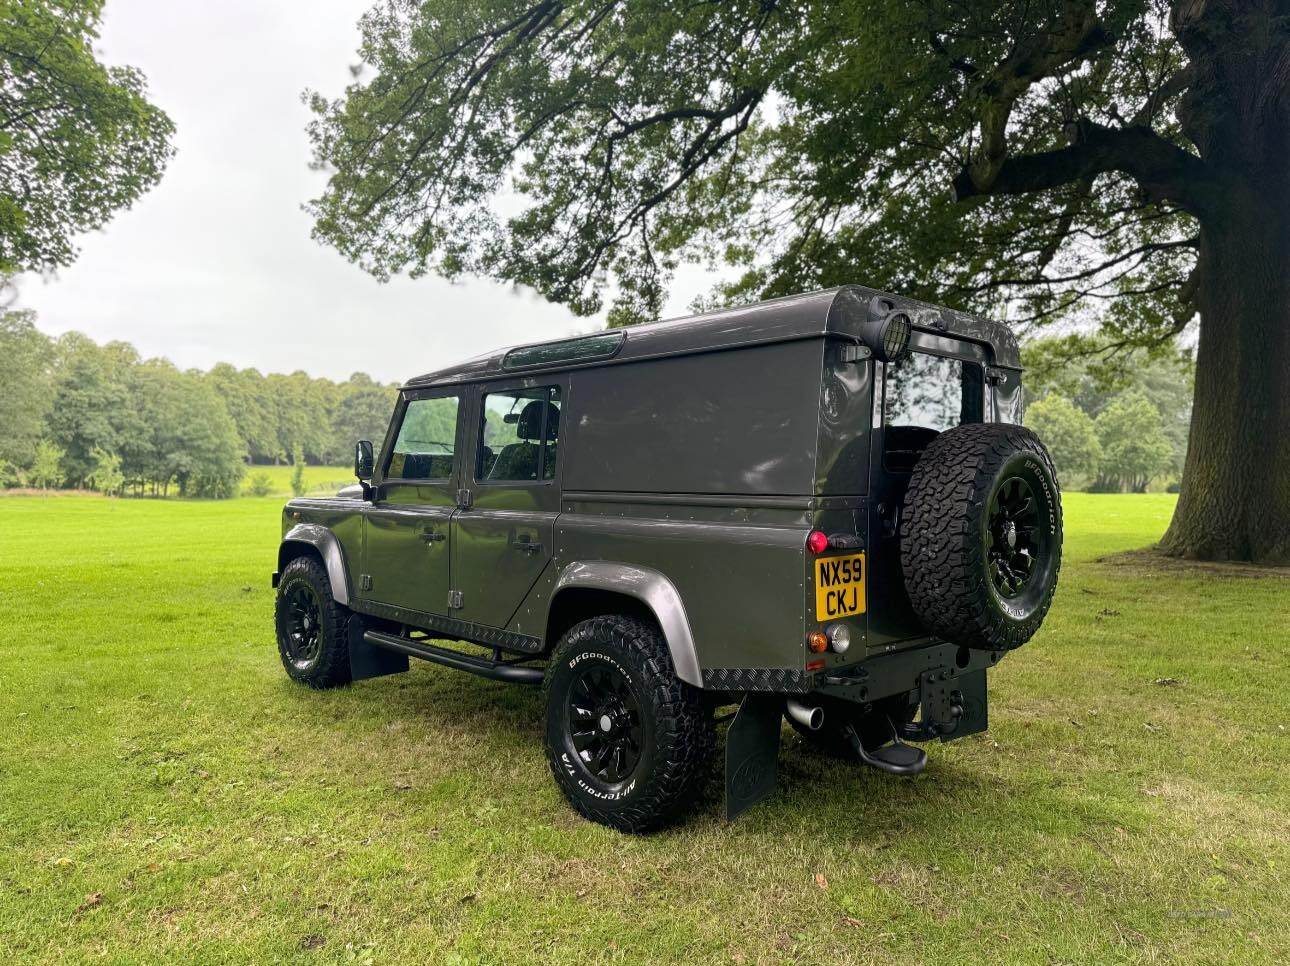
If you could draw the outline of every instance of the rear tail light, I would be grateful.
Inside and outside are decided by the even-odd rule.
[[[817,555],[822,553],[829,548],[829,539],[828,535],[818,530],[814,530],[808,535],[806,545],[808,550],[813,554]]]

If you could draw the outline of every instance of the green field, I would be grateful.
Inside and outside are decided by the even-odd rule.
[[[785,735],[778,796],[727,827],[716,780],[691,823],[648,838],[627,838],[577,819],[558,796],[541,753],[538,694],[420,664],[409,673],[323,694],[292,685],[280,670],[270,624],[279,499],[208,502],[22,497],[0,498],[0,858],[0,959],[275,961],[303,956],[335,962],[1092,962],[1129,961],[1278,962],[1290,944],[1290,704],[1284,678],[1290,659],[1290,580],[1283,574],[1163,565],[1150,556],[1100,558],[1151,543],[1167,524],[1172,496],[1067,496],[1068,544],[1058,601],[1040,636],[992,673],[991,731],[931,750],[925,774],[903,781],[817,757]]]
[[[352,467],[321,466],[305,465],[304,482],[307,492],[313,494],[325,492],[333,493],[341,487],[354,482]],[[252,479],[261,474],[269,478],[273,495],[290,497],[291,493],[291,478],[295,468],[290,465],[266,466],[255,465],[247,467],[242,480],[242,491],[245,493]]]

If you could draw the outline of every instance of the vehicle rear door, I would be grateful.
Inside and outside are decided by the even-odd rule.
[[[559,511],[560,443],[561,418],[568,390],[567,378],[546,376],[483,386],[472,430],[471,457],[464,461],[463,477],[468,480],[469,506],[463,506],[453,520],[453,588],[460,593],[453,617],[494,628],[506,628],[553,555],[554,523]]]
[[[372,506],[368,511],[360,592],[363,597],[406,613],[389,615],[415,625],[415,614],[448,615],[452,540],[451,519],[456,509],[467,399],[462,390],[405,390],[382,456]]]
[[[927,635],[905,592],[899,529],[901,508],[913,469],[924,449],[939,433],[961,424],[983,422],[985,411],[983,352],[972,344],[916,332],[913,351],[897,363],[877,364],[874,407],[875,417],[870,464],[868,607],[868,641],[870,649],[890,649],[902,641]]]

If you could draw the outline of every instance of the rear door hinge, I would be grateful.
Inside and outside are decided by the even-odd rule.
[[[372,588],[372,577],[368,574],[360,574],[360,591],[370,591]]]
[[[456,504],[459,509],[467,509],[471,507],[473,502],[472,492],[469,489],[461,488],[456,491]]]
[[[450,609],[460,609],[464,607],[464,595],[462,590],[450,590],[448,597],[448,605]]]

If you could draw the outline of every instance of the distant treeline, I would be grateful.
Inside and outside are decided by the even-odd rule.
[[[1178,491],[1188,443],[1195,367],[1189,351],[1162,347],[1153,354],[1139,348],[1109,355],[1083,336],[1033,340],[1023,346],[1024,384],[1027,401],[1025,422],[1041,436],[1053,457],[1064,489],[1084,488],[1094,492],[1145,492],[1153,483],[1171,491]]]
[[[77,332],[52,339],[36,330],[31,312],[0,311],[0,486],[89,487],[103,492],[221,497],[236,495],[247,464],[348,464],[357,438],[382,439],[397,391],[358,372],[341,384],[300,373],[267,375],[221,363],[208,372],[180,370],[164,359],[143,360],[131,345],[119,341],[100,346]],[[1140,349],[1105,359],[1077,338],[1033,340],[1024,347],[1027,424],[1036,429],[1051,449],[1065,488],[1141,492],[1153,483],[1176,489],[1186,452],[1194,367],[1189,353],[1166,350],[1151,356]]]
[[[381,438],[394,405],[397,390],[357,372],[341,384],[301,373],[270,375],[221,363],[208,372],[179,369],[164,359],[142,359],[133,346],[119,341],[99,345],[78,332],[52,338],[36,330],[30,311],[0,311],[0,486],[89,487],[111,493],[147,493],[218,497],[235,496],[247,464],[302,462],[326,464],[348,463],[356,438]]]

